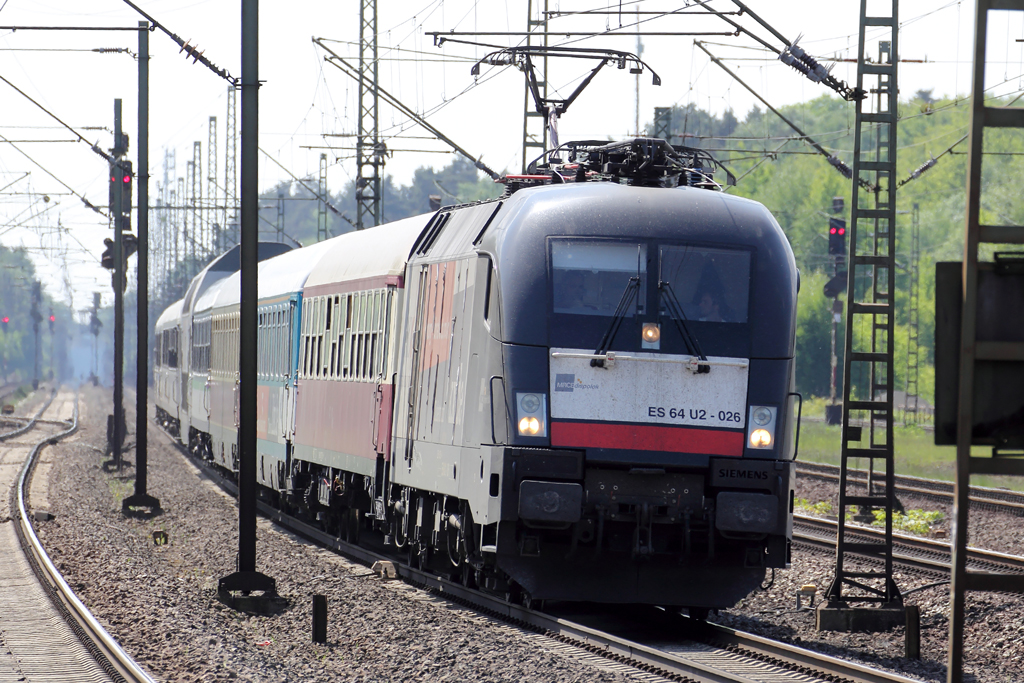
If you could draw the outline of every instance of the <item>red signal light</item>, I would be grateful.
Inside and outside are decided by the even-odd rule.
[[[125,175],[123,179],[123,182],[126,183],[130,183],[132,178],[131,177],[130,175]]]
[[[51,323],[52,322],[55,322],[56,318],[55,319],[55,315],[50,315],[49,319]]]
[[[837,234],[837,230],[835,227],[831,227],[830,230],[830,234]],[[839,234],[841,234],[840,232]]]
[[[840,235],[844,235],[845,233],[845,228],[839,228],[838,230],[838,234]]]
[[[5,324],[9,322],[9,317],[5,316],[2,318],[2,322]]]

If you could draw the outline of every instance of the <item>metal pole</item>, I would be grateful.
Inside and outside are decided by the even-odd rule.
[[[122,505],[122,512],[131,513],[131,508],[149,508],[151,513],[155,513],[160,507],[159,501],[147,494],[147,446],[149,333],[148,310],[148,267],[149,263],[148,244],[149,233],[148,220],[148,160],[149,40],[149,22],[139,21],[138,92],[138,173],[137,177],[138,197],[138,285],[137,328],[136,473],[134,495],[125,499]]]
[[[239,537],[239,571],[255,571],[256,557],[255,442],[256,406],[256,322],[258,247],[258,18],[258,0],[242,0],[242,41],[241,182],[242,239],[241,244],[239,366],[239,509],[240,514]]]
[[[239,544],[237,571],[219,581],[218,597],[232,606],[247,609],[257,608],[276,598],[276,580],[256,571],[256,436],[255,427],[257,416],[256,388],[258,269],[258,73],[258,0],[242,0],[241,209],[239,355],[239,415],[238,440],[239,470],[238,474]],[[248,593],[253,591],[264,591],[262,596],[233,597],[232,592]]]
[[[122,220],[121,215],[123,184],[119,154],[115,163],[118,172],[115,178],[115,207],[113,212],[114,230],[113,246],[114,270],[113,282],[114,298],[114,369],[112,441],[112,453],[113,461],[117,469],[121,470],[122,446],[123,438],[121,417],[123,408],[123,338],[124,334],[123,311],[123,283],[125,278],[122,239]],[[115,99],[115,112],[114,131],[115,149],[120,149],[122,136],[122,99]]]

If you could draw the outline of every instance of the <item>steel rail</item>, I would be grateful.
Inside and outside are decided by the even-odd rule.
[[[41,441],[33,447],[19,474],[16,490],[18,523],[17,530],[22,543],[30,555],[31,564],[45,587],[50,591],[58,610],[65,613],[72,626],[77,625],[81,633],[94,647],[94,653],[102,667],[105,663],[124,680],[130,683],[155,683],[153,679],[128,655],[95,618],[77,596],[57,569],[43,547],[31,523],[27,508],[27,486],[39,454],[44,447],[75,433],[78,428],[78,396],[76,392],[73,417],[66,425],[66,430]]]
[[[53,389],[49,398],[45,404],[41,407],[33,417],[29,418],[27,423],[20,427],[9,432],[0,433],[0,442],[2,442],[19,436],[33,429],[40,417],[49,407],[56,396],[57,390]]]
[[[1024,493],[1014,491],[975,486],[970,486],[970,501],[975,504],[992,506],[1018,514],[1024,514]],[[934,480],[906,475],[896,475],[897,491],[945,500],[953,500],[953,485],[951,481]],[[797,474],[828,480],[838,480],[838,467],[823,463],[797,462]],[[855,481],[866,481],[867,470],[855,469],[848,472]]]
[[[836,677],[848,678],[853,674],[857,677],[853,680],[865,683],[920,683],[918,680],[830,656],[764,637],[740,631],[721,625],[707,622],[706,626],[715,638],[729,645],[746,649],[781,660],[795,667],[811,668]]]
[[[397,576],[412,584],[427,588],[446,598],[535,631],[603,657],[652,673],[703,683],[759,683],[752,679],[689,660],[684,656],[674,654],[565,619],[510,603],[497,596],[480,592],[427,571],[420,570],[396,561],[394,556],[382,554],[366,547],[349,543],[284,513],[263,500],[257,502],[258,511],[275,524],[296,534],[366,565],[381,561],[391,562]],[[733,657],[747,657],[753,662],[761,662],[765,656],[777,660],[778,665],[793,668],[794,680],[808,680],[806,668],[812,668],[827,678],[866,683],[918,683],[912,679],[721,626],[708,623],[713,639],[760,654],[761,658],[743,653],[733,653]],[[195,457],[179,442],[161,429],[161,433],[196,467],[229,494],[237,496],[237,486],[216,467]]]
[[[893,558],[900,563],[948,573],[949,569],[951,549],[950,543],[893,532],[894,545],[903,547],[913,552],[941,557],[943,559],[929,559],[903,552],[894,551]],[[968,561],[974,569],[983,571],[996,569],[1018,573],[1024,573],[1024,557],[977,548],[968,548]],[[794,521],[825,533],[827,536],[821,534],[811,535],[794,530],[794,539],[813,545],[834,547],[834,538],[837,522],[833,520],[794,514]],[[859,526],[851,529],[850,533],[859,534],[863,536],[884,536],[884,530],[865,526]],[[872,559],[873,555],[862,555],[867,559]]]

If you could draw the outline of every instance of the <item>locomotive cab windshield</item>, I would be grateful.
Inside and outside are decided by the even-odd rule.
[[[618,241],[605,239],[550,238],[550,346],[619,351],[654,351],[692,355],[749,356],[748,312],[750,299],[752,253],[749,249],[657,242]],[[677,317],[684,325],[672,323]]]

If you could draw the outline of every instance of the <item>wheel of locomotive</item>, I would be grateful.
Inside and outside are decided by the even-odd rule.
[[[522,596],[522,606],[529,610],[542,611],[544,606],[544,601],[542,600],[535,599],[527,592],[523,591]]]
[[[710,613],[710,609],[705,607],[690,607],[688,610],[689,617],[699,621],[706,621]]]
[[[419,561],[420,551],[418,545],[419,544],[408,538],[406,546],[406,559],[408,566],[415,569],[419,569]]]
[[[468,561],[464,560],[461,564],[461,583],[467,588],[476,588],[478,587],[476,578],[477,572]]]
[[[353,544],[358,544],[360,537],[360,522],[359,511],[354,508],[347,508],[342,514],[341,526],[342,538],[347,542]]]

